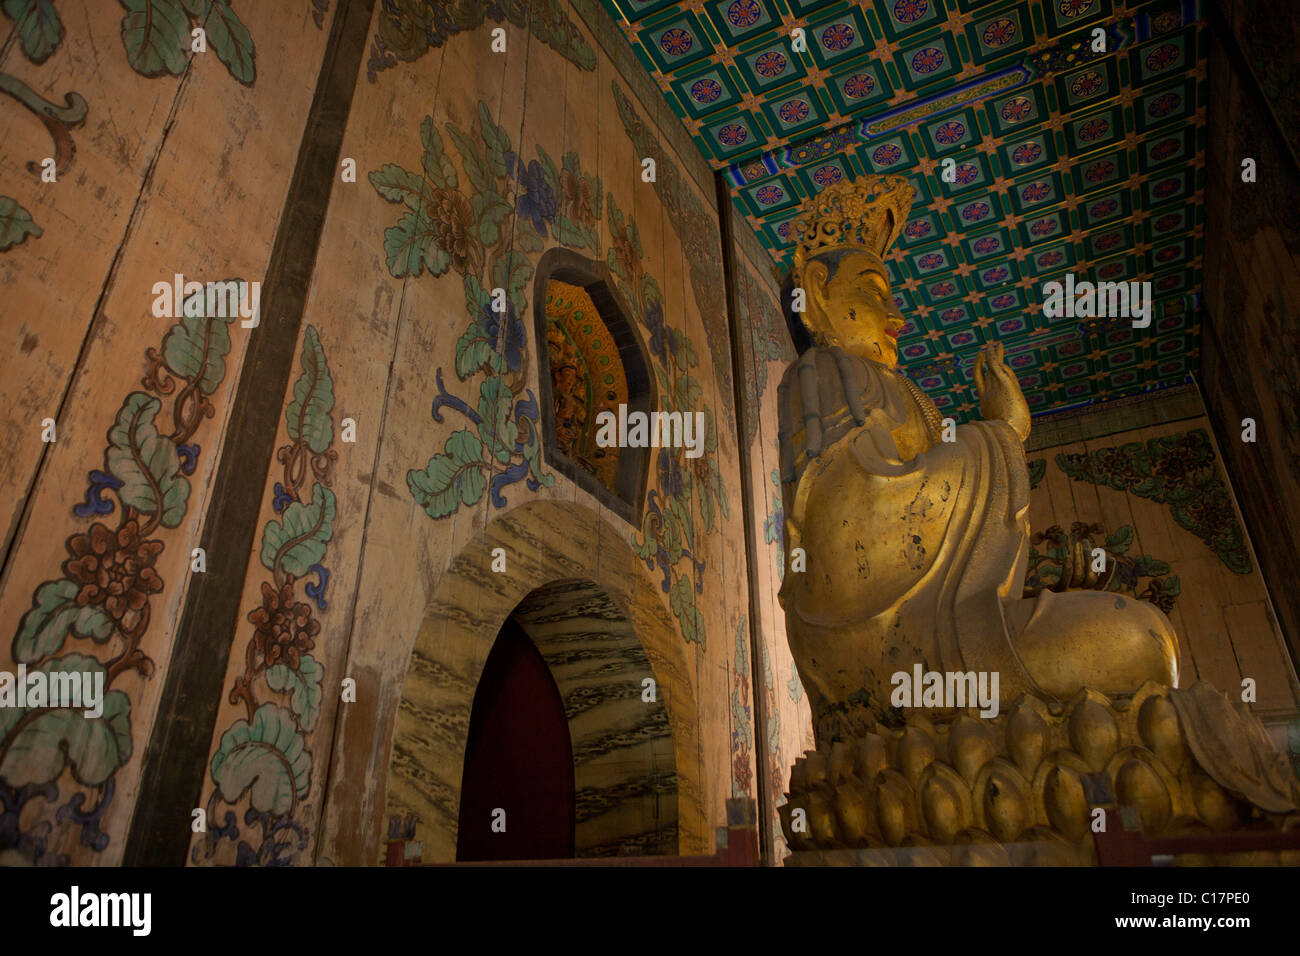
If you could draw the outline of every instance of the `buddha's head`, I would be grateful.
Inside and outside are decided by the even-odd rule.
[[[874,175],[829,186],[806,204],[789,284],[803,295],[794,294],[795,307],[801,297],[804,310],[797,315],[817,346],[837,346],[856,356],[894,368],[898,361],[897,339],[905,323],[893,300],[888,272],[882,258],[905,225],[914,193],[906,177]]]
[[[892,368],[898,363],[898,338],[905,321],[893,301],[887,269],[879,258],[864,247],[837,250],[819,255],[804,263],[801,275],[795,277],[796,284],[804,290],[805,311],[801,317],[816,343],[821,346],[837,346],[849,353]]]

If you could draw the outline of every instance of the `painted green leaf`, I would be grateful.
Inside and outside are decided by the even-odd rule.
[[[1107,537],[1105,548],[1116,554],[1123,554],[1127,552],[1132,542],[1133,530],[1131,526],[1125,525]]]
[[[533,253],[540,252],[543,248],[545,244],[543,239],[533,229],[522,229],[516,235],[514,239],[516,246],[524,252]]]
[[[433,189],[422,175],[410,172],[398,165],[389,163],[383,166],[380,170],[370,172],[367,178],[384,199],[390,202],[403,203],[412,210],[419,210],[432,199]]]
[[[471,206],[479,226],[479,238],[486,245],[490,246],[498,241],[501,231],[501,226],[512,211],[512,207],[494,192],[476,194],[471,200]]]
[[[488,168],[498,179],[507,176],[506,154],[511,150],[510,139],[503,128],[496,125],[493,121],[484,102],[480,100],[478,106],[478,114],[480,134],[486,149],[485,157]]]
[[[336,502],[333,492],[319,481],[313,487],[313,495],[311,503],[295,502],[290,503],[279,520],[272,519],[264,527],[260,556],[263,564],[268,570],[275,571],[277,558],[282,569],[297,578],[305,575],[313,565],[323,561],[327,543],[332,536]]]
[[[64,27],[51,0],[4,0],[4,12],[15,22],[24,53],[33,62],[40,63],[47,59],[59,45],[64,34]]]
[[[457,189],[457,176],[454,166],[446,153],[440,136],[431,117],[426,116],[421,125],[421,137],[424,150],[422,158],[423,168],[430,181],[439,189],[452,190]]]
[[[479,149],[470,138],[453,123],[448,122],[444,125],[461,154],[462,166],[475,192],[481,193],[490,191],[494,186]]]
[[[561,191],[558,171],[552,159],[538,143],[536,147],[539,156],[542,171],[547,184],[551,190],[553,195],[559,196]]]
[[[0,775],[12,787],[46,784],[58,778],[68,764],[78,784],[100,786],[120,767],[128,761],[132,753],[129,698],[122,691],[109,691],[103,695],[101,716],[92,718],[84,715],[91,702],[82,697],[83,708],[32,708],[0,707],[0,750],[6,750]],[[67,692],[70,687],[52,675],[71,674],[84,694],[84,674],[92,677],[91,695],[103,689],[104,669],[100,662],[89,656],[71,654],[62,658],[49,661],[36,670],[48,675]]]
[[[670,606],[674,614],[678,618],[684,639],[690,642],[704,643],[704,630],[702,616],[694,602],[695,594],[689,576],[683,575],[676,582],[670,592]]]
[[[674,394],[674,407],[688,413],[699,408],[699,404],[703,396],[703,390],[697,379],[688,374],[684,374],[676,379]],[[680,360],[681,353],[679,345],[678,356]]]
[[[203,23],[214,51],[233,77],[244,85],[252,85],[256,77],[254,41],[246,27],[231,8],[226,0],[212,0],[210,14]]]
[[[38,237],[42,236],[42,229],[35,224],[29,212],[10,197],[0,195],[0,251],[5,251],[24,241],[28,235]]]
[[[480,418],[478,431],[484,447],[503,464],[511,460],[518,432],[517,424],[509,418],[514,398],[513,392],[501,376],[492,376],[481,383],[478,410]]]
[[[97,643],[105,643],[113,633],[113,623],[103,608],[95,605],[81,606],[75,601],[80,587],[72,580],[63,579],[45,582],[37,589],[32,608],[23,617],[13,644],[14,661],[31,663],[57,651],[62,645],[68,633],[80,638],[89,637]]]
[[[446,441],[443,453],[432,456],[423,471],[411,470],[407,475],[408,486],[413,496],[431,518],[442,518],[456,511],[462,504],[473,505],[481,498],[486,487],[482,444],[478,436],[467,428],[453,433]]]
[[[323,666],[308,653],[300,657],[299,669],[295,670],[285,664],[277,664],[267,668],[265,675],[269,688],[276,692],[290,692],[290,708],[304,732],[311,732],[320,716],[322,693]]]
[[[142,514],[157,515],[161,524],[169,528],[178,526],[185,513],[190,489],[189,480],[179,473],[179,461],[175,444],[167,437],[160,435],[154,425],[154,419],[161,406],[160,400],[143,392],[133,392],[127,396],[108,435],[110,445],[106,457],[109,472],[124,483],[116,493],[124,505],[136,508]]]
[[[183,307],[180,320],[172,326],[163,341],[163,355],[168,367],[179,376],[196,381],[199,389],[206,395],[212,394],[222,381],[226,370],[224,360],[230,349],[231,343],[228,326],[234,320],[234,313],[228,317],[204,317],[185,314],[188,310]],[[242,290],[243,282],[238,280]]]
[[[522,315],[526,308],[526,287],[534,272],[534,268],[530,259],[517,249],[510,249],[496,261],[493,271],[493,280],[496,287],[505,288],[514,306],[516,315]]]
[[[312,759],[290,710],[272,703],[264,703],[254,714],[251,724],[246,720],[240,719],[224,733],[211,763],[211,772],[222,799],[234,805],[250,790],[250,805],[256,812],[283,815],[293,807],[295,799],[306,795],[310,786]]]
[[[385,230],[384,246],[390,273],[395,277],[418,276],[425,267],[435,277],[443,274],[449,266],[450,258],[436,243],[432,223],[421,210],[406,213],[397,224]]]
[[[457,340],[455,366],[458,377],[463,381],[476,371],[487,365],[495,367],[494,357],[499,358],[493,347],[493,343],[484,335],[480,326],[476,322]]]
[[[695,368],[699,363],[698,356],[688,337],[678,333],[677,338],[677,345],[676,360],[679,367],[683,369]]]
[[[190,47],[190,29],[188,16],[177,0],[119,0],[129,13],[122,20],[121,33],[129,64],[141,75],[151,77],[168,73],[178,76],[187,65],[186,53]]]
[[[301,357],[302,372],[293,387],[293,398],[286,410],[286,425],[289,438],[293,440],[304,440],[313,453],[320,454],[328,449],[333,440],[333,423],[330,413],[334,403],[333,383],[316,328],[309,324],[306,329]]]

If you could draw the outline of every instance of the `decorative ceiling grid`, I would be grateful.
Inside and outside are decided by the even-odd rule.
[[[964,421],[977,407],[970,369],[982,344],[1002,341],[1035,414],[1182,383],[1198,367],[1207,55],[1198,0],[840,0],[602,0],[709,162],[724,175],[739,213],[783,269],[790,264],[792,224],[804,199],[839,180],[876,172],[908,175],[917,191],[912,217],[888,261],[898,303],[910,320],[900,340],[900,362],[945,413]],[[1156,302],[1150,329],[1133,329],[1129,319],[1044,318],[1040,288],[1068,272],[1093,281],[1150,281]],[[804,28],[808,51],[794,52],[789,31]],[[1095,28],[1105,31],[1105,52],[1092,51]],[[953,183],[940,177],[945,158],[955,160]]]

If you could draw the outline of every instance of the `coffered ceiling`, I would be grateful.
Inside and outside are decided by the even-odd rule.
[[[907,174],[917,191],[911,220],[888,260],[898,303],[910,321],[900,341],[901,362],[944,412],[963,421],[977,408],[970,371],[981,344],[1000,340],[1036,414],[1184,382],[1198,366],[1206,87],[1201,15],[1197,0],[861,0],[831,3],[810,0],[603,0],[701,151],[729,186],[739,221],[747,223],[781,269],[790,261],[792,226],[802,200],[832,183],[870,173]],[[1126,318],[1044,317],[1042,286],[1067,274],[1092,281],[1149,281],[1155,301],[1150,328],[1136,330]],[[802,27],[807,50],[796,50],[790,36]]]

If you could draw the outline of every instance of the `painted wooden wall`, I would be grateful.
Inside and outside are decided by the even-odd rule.
[[[1300,114],[1293,51],[1300,36],[1300,13],[1293,7],[1236,0],[1224,4],[1224,28],[1211,32],[1209,134],[1207,142],[1206,319],[1203,327],[1202,372],[1207,403],[1267,580],[1273,582],[1278,614],[1294,655],[1300,655],[1300,596],[1291,584],[1300,555],[1300,225],[1300,167],[1297,163],[1295,118]],[[1254,160],[1254,182],[1243,182],[1243,161]],[[1243,420],[1255,422],[1254,442],[1243,441]]]
[[[0,616],[10,637],[0,650],[0,670],[13,672],[18,664],[107,673],[107,692],[103,722],[82,724],[66,711],[0,711],[0,794],[8,845],[0,846],[0,862],[119,862],[147,742],[178,634],[175,628],[209,503],[209,485],[222,454],[230,403],[253,330],[216,319],[203,330],[152,314],[154,284],[179,274],[201,281],[264,276],[326,42],[308,7],[236,3],[237,15],[192,19],[177,2],[147,35],[119,4],[57,4],[57,24],[4,21],[0,66],[6,96],[0,100],[0,377],[4,562],[0,577]],[[208,27],[208,51],[190,53],[191,27]],[[221,573],[233,555],[207,555],[207,573]],[[56,158],[56,181],[42,182],[41,162]],[[43,444],[41,421],[56,420],[55,442]]]
[[[749,517],[755,549],[751,587],[755,597],[760,660],[753,662],[764,697],[753,718],[756,737],[754,744],[764,779],[756,782],[755,795],[770,802],[774,859],[779,860],[788,852],[775,808],[784,802],[791,764],[806,751],[814,748],[810,710],[786,638],[784,613],[777,598],[784,566],[782,505],[778,478],[777,389],[786,367],[796,356],[781,310],[779,284],[769,255],[747,234],[737,233],[734,257],[735,293],[742,360],[744,438],[749,450],[749,490],[752,512]],[[737,696],[748,693],[738,686]]]
[[[1089,540],[1091,546],[1113,551],[1107,566],[1120,565],[1108,589],[1153,601],[1168,614],[1180,638],[1180,686],[1206,679],[1228,694],[1239,695],[1246,676],[1255,680],[1258,698],[1251,709],[1267,722],[1284,722],[1296,711],[1300,688],[1270,604],[1255,552],[1249,544],[1207,417],[1199,416],[1110,433],[1084,440],[1033,448],[1029,453],[1032,487],[1029,517],[1034,544],[1031,555],[1030,584],[1047,584],[1059,577],[1065,539],[1044,539],[1053,527]]]

